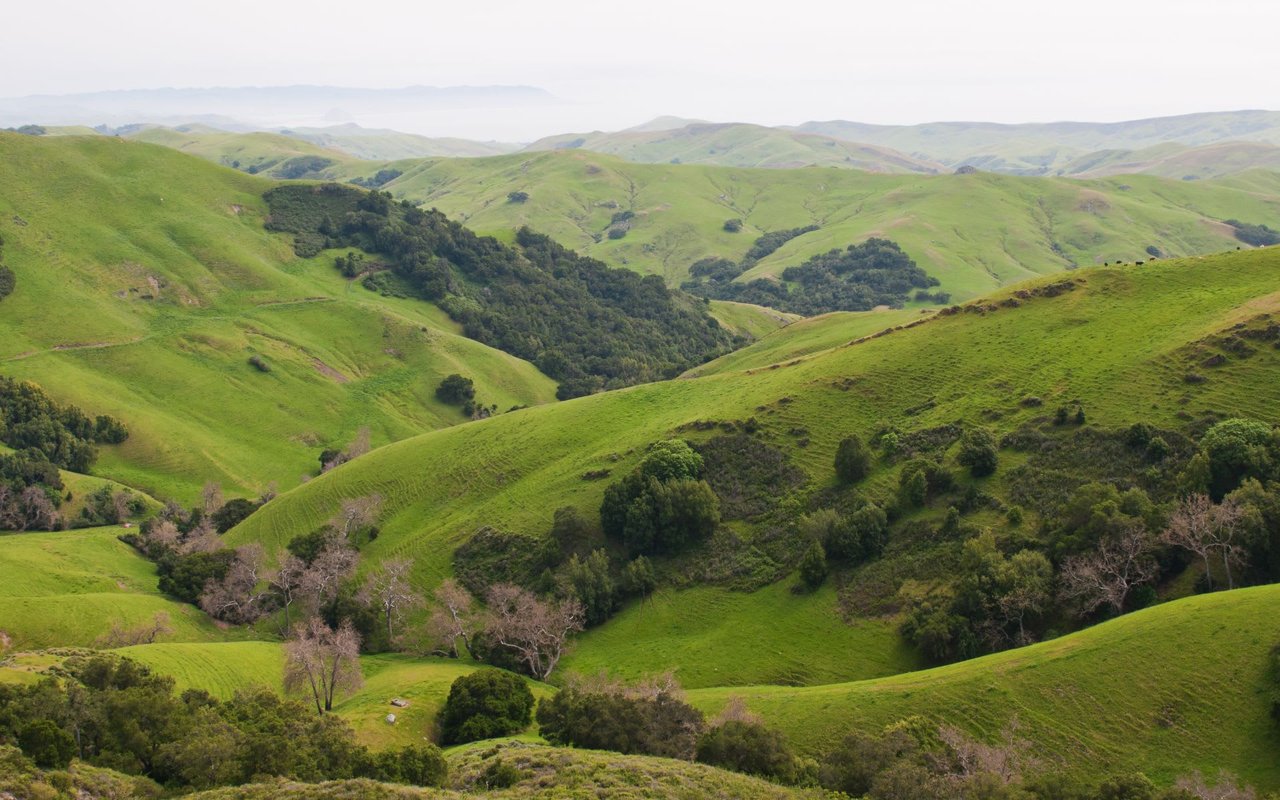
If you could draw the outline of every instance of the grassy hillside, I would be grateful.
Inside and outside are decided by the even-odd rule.
[[[173,128],[158,126],[144,126],[123,135],[128,140],[166,146],[229,167],[274,177],[291,159],[312,158],[325,160],[331,167],[354,158],[336,149],[305,139],[267,132],[233,133],[196,125]]]
[[[62,532],[10,534],[0,537],[0,574],[7,576],[0,584],[0,628],[12,638],[15,649],[92,645],[118,622],[128,629],[146,624],[160,611],[169,615],[172,632],[160,638],[169,642],[204,642],[245,635],[239,631],[222,631],[195,607],[174,601],[158,593],[155,566],[117,539],[122,528],[97,528]]]
[[[1225,142],[1195,147],[1187,147],[1175,144],[1164,144],[1138,150],[1109,150],[1092,153],[1075,160],[1061,169],[1059,173],[1091,178],[1113,175],[1140,173],[1184,180],[1217,178],[1254,169],[1280,170],[1280,145],[1255,142]]]
[[[739,260],[760,233],[815,224],[821,229],[792,240],[744,275],[743,279],[776,274],[810,256],[878,235],[892,239],[957,298],[966,299],[1014,282],[1078,266],[1145,259],[1148,245],[1174,257],[1234,249],[1239,243],[1221,220],[1231,218],[1280,226],[1280,174],[1252,173],[1247,190],[1236,180],[1187,182],[1135,176],[1086,181],[1022,178],[992,174],[924,176],[878,175],[846,170],[754,170],[713,167],[633,164],[578,150],[483,159],[400,162],[394,166],[405,173],[385,186],[396,195],[439,208],[475,229],[509,239],[513,229],[526,224],[606,263],[661,275],[674,285],[686,279],[690,265],[708,255]],[[629,211],[635,215],[624,238],[606,237],[613,215]],[[740,233],[725,232],[722,224],[733,217],[744,221]],[[525,203],[509,202],[510,192],[527,192]]]
[[[859,683],[799,688],[764,687],[692,691],[691,700],[707,712],[716,713],[733,694],[745,698],[750,708],[784,729],[802,748],[819,752],[848,729],[873,731],[912,714],[960,726],[979,736],[993,738],[1015,716],[1020,724],[1019,735],[1033,742],[1037,754],[1076,773],[1093,776],[1138,770],[1163,783],[1197,769],[1208,775],[1225,768],[1266,791],[1280,786],[1280,767],[1274,756],[1278,736],[1262,699],[1267,653],[1280,638],[1280,586],[1268,586],[1190,598],[1139,611],[1062,638],[945,667]]]
[[[555,385],[531,365],[464,337],[442,312],[422,302],[381,297],[341,278],[328,253],[304,262],[293,255],[289,237],[265,233],[263,193],[271,183],[162,148],[106,138],[0,136],[0,234],[5,240],[5,261],[17,275],[17,290],[5,300],[0,326],[0,373],[38,382],[59,401],[122,419],[132,434],[123,446],[104,448],[97,471],[160,496],[191,500],[205,481],[218,481],[232,493],[256,493],[274,481],[287,488],[315,469],[321,448],[344,445],[365,425],[377,444],[463,421],[460,411],[435,401],[433,390],[443,376],[459,371],[475,379],[478,395],[502,409],[552,400]],[[247,363],[255,354],[272,369],[264,374]]]
[[[613,133],[565,134],[545,138],[527,146],[526,152],[581,149],[620,157],[630,162],[660,164],[702,164],[737,167],[786,168],[833,166],[873,172],[930,174],[946,170],[941,164],[905,155],[887,148],[838,140],[830,137],[742,123],[694,123],[679,128],[664,130],[630,130]]]
[[[475,157],[499,155],[519,149],[517,145],[494,142],[483,142],[447,137],[428,137],[391,130],[362,128],[354,123],[320,128],[297,128],[280,130],[281,135],[302,140],[345,153],[356,158],[370,160],[391,160],[427,157]]]
[[[700,420],[758,419],[764,440],[783,450],[818,491],[832,484],[832,456],[840,438],[854,432],[866,437],[882,423],[913,432],[961,419],[982,419],[999,434],[1044,416],[1044,410],[1022,404],[1023,397],[1036,396],[1048,407],[1079,400],[1094,426],[1119,427],[1141,420],[1176,431],[1210,408],[1277,422],[1280,351],[1270,348],[1227,360],[1200,383],[1187,384],[1182,377],[1205,357],[1201,340],[1260,315],[1280,312],[1275,280],[1280,271],[1280,249],[1078,272],[1074,290],[1052,297],[1034,297],[1009,308],[986,302],[991,311],[940,316],[918,326],[813,354],[775,369],[750,369],[644,386],[528,410],[399,442],[327,474],[281,497],[227,535],[231,542],[261,541],[273,549],[328,519],[343,499],[378,492],[386,499],[381,536],[365,548],[366,558],[413,557],[419,580],[429,586],[450,572],[450,552],[483,524],[540,537],[549,527],[554,508],[570,504],[594,514],[607,481],[584,480],[586,471],[604,469],[624,476],[647,443],[673,435],[694,436],[688,426]],[[794,648],[820,650],[823,645],[799,641],[781,626],[761,631],[759,659],[743,659],[739,651],[710,649],[691,667],[728,685],[781,669],[773,655]],[[574,658],[591,667],[604,663],[623,671],[642,672],[664,660],[633,646],[616,656],[617,635],[606,628],[585,638]],[[616,625],[633,625],[631,639],[663,637],[665,615],[634,608]],[[717,593],[688,593],[675,601],[687,622],[716,615]],[[871,476],[872,488],[897,480],[892,467]],[[693,651],[706,633],[693,624],[683,635]],[[1003,470],[988,489],[1007,492]],[[847,318],[834,315],[826,322],[837,329]],[[866,663],[885,671],[885,655]],[[752,532],[735,530],[750,545]],[[776,347],[769,337],[755,347]],[[784,340],[795,325],[773,336]]]

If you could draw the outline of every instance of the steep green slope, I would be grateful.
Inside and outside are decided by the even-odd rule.
[[[815,354],[780,368],[728,372],[645,386],[528,410],[399,442],[327,474],[283,496],[227,535],[231,542],[261,541],[272,549],[326,521],[342,500],[377,492],[386,499],[381,535],[364,550],[372,561],[392,556],[416,558],[418,578],[429,585],[450,572],[450,552],[483,524],[539,536],[548,529],[554,508],[567,505],[594,512],[607,482],[583,479],[588,471],[604,469],[619,477],[634,466],[645,444],[675,434],[687,435],[692,422],[757,418],[765,441],[781,448],[818,488],[830,485],[832,457],[839,439],[852,432],[867,436],[880,424],[894,424],[909,432],[964,419],[984,419],[999,435],[1045,414],[1021,401],[1034,395],[1049,407],[1079,400],[1095,425],[1118,428],[1140,420],[1179,431],[1191,417],[1214,408],[1275,423],[1280,405],[1280,351],[1268,347],[1247,358],[1229,357],[1201,383],[1184,383],[1184,375],[1204,358],[1196,343],[1239,322],[1280,310],[1275,281],[1280,271],[1280,250],[1270,250],[1075,273],[1072,291],[1018,300],[1015,308],[984,301],[981,312],[939,316],[917,326]],[[869,479],[875,487],[897,478],[889,467]],[[729,683],[737,666],[729,660],[719,666]],[[775,631],[777,649],[786,632]]]
[[[545,138],[527,146],[526,152],[581,149],[620,157],[630,162],[658,164],[702,164],[737,167],[782,168],[833,166],[875,172],[932,174],[946,169],[940,164],[906,155],[887,148],[838,140],[828,137],[742,123],[694,123],[674,129],[653,131],[633,129],[614,133],[564,134]]]
[[[1280,763],[1275,759],[1276,735],[1264,698],[1267,654],[1280,638],[1280,585],[1193,597],[1140,611],[1055,640],[936,669],[857,683],[799,688],[761,687],[693,691],[690,699],[707,712],[716,713],[731,696],[743,696],[751,709],[784,729],[802,749],[819,753],[847,730],[875,731],[906,716],[916,715],[962,727],[975,735],[993,738],[1012,718],[1038,755],[1073,772],[1096,779],[1106,774],[1140,771],[1163,783],[1196,770],[1211,775],[1224,768],[1266,791],[1280,786]]]
[[[217,481],[233,492],[258,492],[274,481],[289,487],[316,468],[320,448],[342,445],[367,425],[376,444],[462,421],[462,413],[435,400],[433,390],[443,376],[458,371],[474,378],[479,396],[504,408],[552,400],[555,385],[529,364],[465,338],[443,313],[423,302],[385,298],[345,281],[332,266],[332,254],[307,261],[294,257],[288,238],[263,230],[265,181],[165,149],[106,137],[49,139],[0,133],[0,236],[5,237],[5,261],[17,275],[17,290],[5,300],[0,326],[0,373],[36,381],[57,399],[121,418],[132,434],[123,446],[104,448],[97,471],[161,496],[190,500],[205,481]],[[272,371],[262,373],[248,364],[251,354],[263,358]]]
[[[1138,173],[1185,180],[1218,178],[1254,169],[1280,170],[1280,145],[1254,142],[1226,142],[1190,148],[1175,144],[1165,144],[1139,150],[1113,150],[1101,151],[1084,156],[1063,167],[1058,174],[1092,177]]]
[[[599,154],[571,151],[481,159],[398,162],[404,174],[384,187],[396,195],[436,207],[477,230],[509,238],[513,229],[526,224],[573,248],[609,263],[663,276],[672,285],[684,281],[693,262],[710,255],[739,260],[760,233],[812,225],[821,229],[793,239],[741,278],[775,275],[812,255],[876,236],[891,238],[959,300],[1011,283],[1073,267],[1147,258],[1148,245],[1172,256],[1217,252],[1240,244],[1220,221],[1229,218],[1275,225],[1280,218],[1280,174],[1252,174],[1247,191],[1236,180],[1184,182],[1137,176],[1087,181],[1021,178],[991,174],[924,176],[878,175],[842,170],[754,170],[711,167],[632,164]],[[627,211],[634,214],[624,238],[607,238],[612,218]],[[722,224],[733,217],[744,221],[740,233],[726,232]],[[525,202],[509,202],[510,192],[527,192]]]
[[[12,534],[0,537],[0,572],[6,579],[0,582],[0,628],[11,637],[15,649],[93,645],[117,623],[127,629],[149,624],[156,613],[167,613],[172,632],[159,638],[168,641],[210,641],[243,635],[237,631],[222,631],[197,608],[171,600],[158,592],[155,566],[117,539],[124,529],[113,527],[60,532]]]

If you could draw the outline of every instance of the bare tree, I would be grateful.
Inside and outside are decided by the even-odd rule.
[[[1030,754],[1031,743],[1017,735],[1021,725],[1015,716],[1002,730],[1000,743],[991,745],[972,739],[959,729],[945,724],[939,726],[938,735],[945,748],[945,761],[939,764],[940,770],[951,780],[961,783],[980,776],[992,776],[1005,784],[1013,783],[1039,764]]]
[[[365,602],[377,608],[384,621],[388,644],[395,641],[394,626],[402,619],[405,612],[421,603],[421,598],[414,592],[409,578],[412,567],[412,560],[395,559],[385,562],[381,568],[369,575],[361,594]]]
[[[106,649],[153,643],[159,638],[172,633],[171,618],[167,612],[157,611],[151,621],[133,628],[126,628],[120,620],[113,621],[110,630],[96,641],[96,646]]]
[[[264,553],[261,545],[254,543],[237,548],[235,558],[230,565],[224,578],[219,581],[208,581],[199,599],[200,608],[216,619],[237,624],[253,623],[266,612],[266,595],[256,590],[262,576],[262,568],[264,561]]]
[[[1168,526],[1162,534],[1162,541],[1188,551],[1202,559],[1207,583],[1212,588],[1211,557],[1216,554],[1221,557],[1229,588],[1233,588],[1232,565],[1242,565],[1246,558],[1246,550],[1236,542],[1244,512],[1242,504],[1234,498],[1228,498],[1216,506],[1207,494],[1197,493],[1184,498],[1171,515]]]
[[[1211,785],[1198,770],[1175,781],[1175,788],[1198,800],[1255,800],[1257,793],[1252,787],[1237,783],[1236,775],[1224,770],[1218,774],[1218,783]]]
[[[19,498],[23,512],[23,529],[55,530],[59,521],[59,517],[53,504],[43,489],[35,485],[24,487]]]
[[[337,595],[342,582],[354,571],[358,560],[358,553],[342,541],[331,541],[313,560],[301,579],[298,592],[299,597],[310,612],[314,612]]]
[[[352,533],[361,528],[372,524],[376,521],[382,505],[382,496],[376,493],[366,496],[342,500],[339,512],[329,523],[337,530],[344,539],[349,538]]]
[[[477,625],[474,600],[471,594],[454,579],[448,578],[443,581],[434,593],[435,604],[427,624],[427,630],[433,641],[433,646],[441,648],[450,658],[458,658],[457,640],[461,638],[468,653],[474,657],[472,641]]]
[[[718,715],[711,720],[711,727],[720,727],[729,722],[739,722],[749,724],[757,724],[761,722],[760,716],[750,711],[744,698],[740,695],[732,695],[725,706]]]
[[[1108,605],[1117,613],[1122,612],[1126,599],[1132,590],[1151,581],[1157,573],[1157,566],[1151,554],[1152,542],[1141,522],[1127,525],[1120,531],[1102,540],[1095,552],[1066,559],[1062,569],[1062,588],[1065,598],[1076,603],[1082,616],[1090,614],[1103,605]]]
[[[353,460],[367,454],[371,449],[371,435],[369,427],[363,425],[357,432],[354,438],[345,451],[346,460]]]
[[[286,633],[292,628],[291,607],[301,598],[308,568],[306,562],[286,550],[282,550],[277,554],[278,568],[266,575],[267,588],[272,592],[279,607],[283,609],[284,614],[281,633]]]
[[[223,506],[223,495],[221,486],[211,481],[204,484],[202,491],[202,502],[203,512],[206,517],[211,515]]]
[[[294,637],[284,645],[286,658],[284,680],[286,691],[312,697],[319,714],[332,710],[334,701],[340,694],[358,689],[363,683],[359,660],[359,637],[348,619],[336,630],[332,629],[320,617],[313,617],[296,627]]]
[[[120,490],[113,493],[111,497],[112,508],[112,512],[117,522],[123,522],[129,517],[130,513],[129,507],[132,496],[128,491]]]
[[[541,600],[528,591],[512,584],[498,584],[489,588],[488,597],[489,612],[485,628],[498,644],[513,651],[534,677],[544,680],[552,673],[562,656],[569,636],[583,629],[585,614],[581,604],[575,597],[558,603]]]
[[[183,554],[187,554],[199,552],[211,552],[222,549],[223,545],[214,525],[208,517],[203,517],[183,538],[180,550]]]
[[[175,524],[170,519],[156,519],[147,529],[142,536],[143,542],[147,549],[159,553],[166,552],[177,548],[180,540],[180,534]]]

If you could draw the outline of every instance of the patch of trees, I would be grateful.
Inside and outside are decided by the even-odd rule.
[[[463,329],[467,336],[528,360],[559,382],[561,399],[671,377],[728,349],[733,339],[696,302],[668,289],[658,276],[643,277],[579,255],[528,229],[518,231],[514,248],[477,235],[434,210],[425,211],[406,203],[394,203],[389,195],[330,184],[322,186],[283,186],[266,193],[270,209],[269,229],[295,233],[295,250],[305,258],[332,247],[348,247],[379,255],[420,298],[438,303]]]
[[[334,714],[317,714],[299,701],[285,700],[267,689],[244,690],[225,702],[197,689],[175,694],[173,679],[156,675],[134,661],[107,655],[67,658],[59,678],[50,677],[32,686],[0,685],[0,743],[16,746],[39,768],[66,769],[73,758],[133,775],[144,776],[176,791],[253,783],[269,776],[311,782],[357,777],[425,786],[443,786],[448,768],[437,747],[424,742],[373,754],[357,742],[350,726]]]
[[[805,234],[819,229],[817,225],[807,226],[770,232],[764,234],[756,239],[756,240],[743,257],[743,271],[748,269],[756,263],[772,254],[788,242]]]
[[[486,405],[477,399],[473,380],[456,373],[446,376],[436,388],[435,395],[440,401],[450,405],[461,406],[463,413],[473,419],[482,419],[492,416],[497,410],[497,404]]]
[[[299,179],[319,172],[337,163],[332,159],[311,155],[291,158],[283,162],[276,170],[277,177],[284,179]]]
[[[607,488],[600,512],[605,534],[619,540],[632,554],[645,555],[672,553],[710,537],[720,522],[719,498],[701,477],[703,458],[684,441],[677,439],[655,443],[636,469],[622,480]]]
[[[891,240],[871,238],[864,242],[814,256],[802,264],[784,269],[780,281],[761,278],[747,282],[736,282],[736,278],[751,266],[750,254],[739,266],[722,259],[704,259],[691,268],[692,279],[682,286],[690,293],[707,298],[753,303],[808,316],[836,311],[865,311],[880,306],[903,307],[913,290],[926,290],[940,283],[925,272]]]
[[[1280,232],[1262,224],[1245,223],[1235,219],[1229,219],[1225,222],[1233,228],[1235,237],[1242,242],[1258,247],[1272,246],[1280,243]]]
[[[385,168],[380,170],[372,176],[368,177],[358,177],[351,180],[350,183],[364,188],[373,189],[377,189],[394,180],[404,174],[402,170],[391,168]]]
[[[780,733],[763,725],[757,718],[746,712],[740,700],[732,700],[727,710],[709,724],[701,712],[686,703],[679,685],[670,674],[629,686],[603,677],[591,680],[575,679],[557,693],[538,704],[537,717],[541,734],[553,744],[693,760],[786,783],[797,783],[806,772],[806,764],[798,758]]]
[[[64,406],[55,402],[36,384],[0,376],[0,440],[15,450],[37,450],[51,463],[62,469],[86,474],[96,460],[96,444],[116,444],[127,440],[128,433],[121,422],[109,416],[101,415],[92,418],[76,406]]]

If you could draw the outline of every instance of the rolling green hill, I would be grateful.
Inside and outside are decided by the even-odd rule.
[[[288,488],[317,469],[320,449],[349,442],[361,427],[370,427],[375,445],[464,420],[460,412],[435,400],[434,389],[444,375],[459,372],[474,378],[479,396],[501,408],[541,403],[554,398],[554,384],[529,364],[466,338],[442,312],[422,302],[379,296],[341,278],[329,253],[307,261],[294,257],[289,237],[265,232],[262,194],[272,183],[165,149],[106,137],[32,137],[0,133],[0,234],[5,240],[5,262],[17,275],[17,290],[5,300],[0,326],[0,373],[37,382],[58,400],[122,419],[132,434],[124,445],[102,448],[98,472],[162,497],[189,500],[211,479],[233,493],[260,493],[271,481]],[[271,371],[250,367],[249,357],[259,356]]]
[[[1132,176],[1083,181],[988,174],[924,176],[878,175],[846,170],[754,170],[713,167],[634,164],[577,150],[482,159],[399,162],[394,166],[405,173],[384,186],[393,194],[436,207],[475,229],[509,239],[516,228],[526,224],[571,247],[609,263],[663,276],[671,285],[684,281],[693,262],[710,255],[739,260],[761,233],[814,224],[821,229],[791,240],[741,278],[775,275],[810,256],[876,236],[891,238],[958,299],[973,297],[1014,282],[1074,267],[1145,258],[1148,245],[1172,256],[1206,254],[1239,246],[1223,220],[1233,218],[1277,226],[1280,215],[1280,175],[1260,171],[1220,181],[1187,182]],[[607,238],[613,216],[628,211],[634,214],[624,238]],[[722,224],[733,217],[744,221],[742,232],[725,232]],[[527,192],[526,202],[509,202],[510,192]]]
[[[820,751],[847,730],[875,731],[913,714],[959,726],[974,734],[991,738],[1014,717],[1020,724],[1018,735],[1034,743],[1036,755],[1079,774],[1093,776],[1140,771],[1163,783],[1197,769],[1208,775],[1225,768],[1265,791],[1280,787],[1280,765],[1274,757],[1277,736],[1263,700],[1267,654],[1280,637],[1280,586],[1268,586],[1185,599],[1136,612],[1069,636],[941,668],[856,683],[799,688],[761,687],[693,691],[690,700],[713,714],[733,695],[743,697],[751,709],[784,729],[803,749]]]
[[[0,574],[7,576],[0,584],[0,629],[7,633],[16,649],[94,645],[116,622],[130,629],[150,622],[157,612],[168,614],[172,632],[161,637],[162,641],[201,642],[243,637],[243,632],[221,630],[197,608],[165,597],[156,589],[156,567],[116,538],[125,531],[117,527],[46,533],[11,534],[0,537]]]

